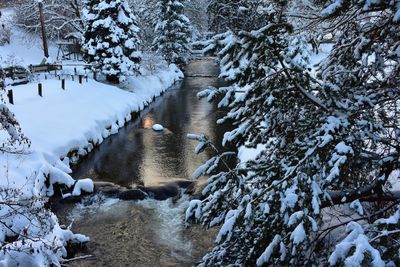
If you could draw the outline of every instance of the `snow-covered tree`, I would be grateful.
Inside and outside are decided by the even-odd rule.
[[[239,8],[241,4],[242,0],[233,0],[235,1],[227,0],[221,0],[223,1],[216,0],[212,0],[208,7],[208,12],[210,16],[210,28],[217,33],[221,33],[240,26],[242,22],[246,19],[239,14],[240,10]]]
[[[198,0],[194,1],[192,0],[187,2],[185,6],[185,13],[189,20],[190,20],[193,30],[192,30],[194,37],[194,39],[202,39],[204,36],[209,30],[209,19],[207,7],[208,7],[210,0]]]
[[[250,30],[254,28],[259,26],[262,21],[262,9],[260,9],[260,1],[248,0],[212,0],[207,7],[209,18],[209,22],[210,30],[218,33],[222,33],[228,31],[238,32],[242,30]],[[264,1],[267,2],[272,2],[270,1]]]
[[[217,122],[221,124],[229,121],[236,129],[226,133],[223,142],[235,144],[242,151],[252,151],[256,156],[249,160],[238,157],[237,165],[230,169],[224,158],[233,154],[218,152],[205,136],[193,135],[188,136],[200,142],[196,152],[212,149],[216,155],[199,168],[194,176],[211,175],[201,200],[193,200],[186,214],[187,221],[197,221],[209,227],[222,225],[216,240],[216,246],[203,259],[201,266],[317,266],[321,265],[372,266],[398,266],[400,262],[399,248],[400,228],[400,194],[391,188],[391,181],[399,181],[400,145],[399,111],[400,86],[400,4],[395,1],[348,1],[336,0],[319,9],[320,1],[308,1],[310,10],[300,27],[291,23],[300,19],[301,12],[287,12],[288,1],[263,1],[264,25],[251,31],[229,32],[216,36],[209,44],[208,49],[215,50],[221,61],[222,76],[233,85],[218,89],[210,88],[201,94],[211,100],[223,96],[218,105],[229,109],[226,116]],[[334,45],[329,55],[315,69],[310,63],[311,48],[304,33],[318,31],[319,36],[334,35]]]
[[[50,39],[62,38],[69,33],[76,32],[82,33],[84,28],[83,23],[81,18],[82,2],[81,0],[42,0],[46,29],[46,33]],[[27,0],[25,1],[20,1],[16,9],[16,14],[15,18],[19,26],[29,32],[40,33],[41,29],[39,15],[38,0]]]
[[[137,18],[138,24],[140,28],[140,36],[143,43],[143,50],[146,50],[147,53],[151,51],[152,44],[156,35],[154,28],[156,24],[159,17],[159,10],[157,6],[158,0],[149,0],[145,1],[141,0],[128,0],[129,4],[135,11]]]
[[[0,208],[1,212],[0,219],[0,229],[2,234],[0,237],[0,263],[4,266],[61,266],[68,254],[67,249],[68,245],[81,245],[89,241],[88,237],[78,234],[74,234],[69,228],[61,227],[57,218],[53,213],[45,208],[49,199],[38,196],[30,197],[16,189],[4,188],[0,189]]]
[[[156,28],[156,37],[153,44],[158,53],[162,55],[167,62],[179,65],[183,65],[187,63],[190,51],[190,39],[191,35],[190,30],[190,21],[184,14],[184,5],[182,0],[159,0],[158,5],[160,12],[159,19]]]
[[[124,81],[126,77],[138,72],[141,59],[141,52],[139,52],[140,40],[138,36],[139,30],[135,17],[126,1],[122,0],[84,0],[85,7],[84,14],[85,27],[84,38],[85,60],[93,64],[95,69],[100,71],[107,76],[110,81]]]

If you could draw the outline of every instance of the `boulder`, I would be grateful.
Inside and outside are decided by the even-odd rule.
[[[149,195],[149,197],[160,201],[164,200],[178,196],[180,192],[178,186],[173,184],[167,184],[169,185],[155,186],[146,187],[142,186],[138,186],[138,190],[139,189],[145,192]]]
[[[185,192],[189,193],[193,191],[192,188],[194,188],[195,183],[193,181],[185,180],[177,180],[175,181],[167,182],[159,186],[151,186],[147,187],[143,186],[138,186],[138,190],[139,189],[145,192],[149,195],[149,197],[153,198],[157,200],[165,200],[170,198],[179,197],[181,192],[180,189],[186,189]]]
[[[109,182],[99,182],[95,181],[94,184],[95,192],[98,193],[102,193],[107,196],[114,197],[118,196],[122,190],[123,191],[126,190],[125,188],[119,185]]]
[[[129,189],[131,190],[126,190],[119,193],[118,198],[122,200],[143,200],[147,198],[148,196],[146,193],[139,189]]]

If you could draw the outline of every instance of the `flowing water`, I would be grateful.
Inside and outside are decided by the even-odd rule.
[[[214,143],[219,144],[226,129],[216,125],[216,120],[223,115],[217,110],[216,105],[208,103],[205,99],[199,100],[196,94],[207,86],[217,86],[221,83],[216,77],[218,73],[218,65],[211,59],[193,61],[187,68],[185,79],[169,90],[142,112],[140,117],[130,123],[117,134],[108,139],[80,163],[74,171],[74,178],[84,178],[89,177],[95,180],[111,182],[124,186],[131,187],[138,185],[152,186],[176,180],[191,179],[191,174],[212,154],[195,155],[194,150],[196,143],[187,139],[187,133],[206,133]],[[164,201],[146,200],[138,202],[109,199],[96,195],[75,206],[60,206],[56,211],[63,223],[68,224],[73,220],[73,231],[90,236],[91,240],[85,249],[77,255],[94,255],[86,260],[71,262],[75,266],[191,266],[200,260],[202,255],[212,247],[216,230],[206,230],[198,226],[185,227],[183,223],[183,214],[190,198],[186,195],[177,201],[168,200]],[[164,125],[165,129],[162,133],[154,132],[151,128],[155,123]]]

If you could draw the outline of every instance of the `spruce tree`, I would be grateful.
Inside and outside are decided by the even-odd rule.
[[[256,156],[250,160],[243,160],[238,153],[237,165],[231,169],[223,162],[233,154],[218,152],[205,135],[189,135],[199,142],[196,153],[210,148],[216,155],[197,170],[194,176],[211,175],[201,199],[191,201],[185,220],[203,223],[207,227],[221,225],[215,247],[204,257],[200,266],[383,266],[398,266],[400,262],[399,250],[400,226],[400,194],[391,188],[391,181],[398,181],[400,157],[400,123],[398,113],[400,82],[400,5],[395,1],[348,1],[336,0],[320,9],[321,0],[315,2],[301,25],[307,28],[297,28],[291,16],[303,11],[287,13],[287,1],[269,1],[268,6],[259,9],[264,11],[265,24],[251,31],[229,32],[216,36],[209,44],[208,49],[214,50],[220,59],[222,75],[232,86],[221,88],[210,88],[199,95],[220,100],[219,105],[228,109],[227,115],[217,122],[234,124],[235,128],[224,136],[223,144],[232,143],[240,150],[256,150]],[[334,35],[334,45],[328,56],[313,70],[309,60],[311,50],[306,33],[316,31],[319,36]],[[378,206],[367,204],[376,201]]]
[[[216,33],[222,33],[228,31],[238,32],[242,30],[250,30],[256,28],[264,23],[263,18],[258,9],[259,5],[259,1],[249,0],[212,0],[207,7],[207,9],[209,16],[209,24],[210,30]]]
[[[84,57],[86,61],[93,64],[95,69],[106,75],[108,80],[115,81],[124,81],[127,76],[133,75],[139,71],[139,64],[141,60],[141,54],[139,51],[140,41],[138,36],[139,30],[135,17],[128,5],[124,0],[84,0],[85,9],[84,13],[85,29],[83,46],[86,52]]]
[[[221,33],[230,30],[234,30],[240,28],[245,19],[249,19],[240,15],[240,7],[243,0],[212,0],[208,6],[208,11],[210,18],[209,17],[210,22],[209,22],[211,30],[217,33]]]
[[[156,37],[153,44],[158,53],[162,55],[166,61],[170,64],[172,63],[180,66],[186,64],[188,61],[190,50],[190,21],[184,14],[184,6],[181,0],[159,0],[158,5],[160,12],[160,18],[156,26]]]

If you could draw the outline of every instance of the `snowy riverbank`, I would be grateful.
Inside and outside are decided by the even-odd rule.
[[[15,192],[11,198],[7,193],[0,195],[1,200],[12,201],[18,201],[31,198],[39,200],[25,207],[20,207],[20,211],[14,212],[12,206],[1,206],[2,214],[8,217],[2,219],[8,225],[0,225],[0,241],[4,243],[6,239],[24,231],[30,236],[36,238],[28,241],[19,239],[6,245],[10,250],[0,254],[0,266],[3,262],[7,266],[14,264],[14,259],[22,260],[26,257],[27,262],[36,262],[38,266],[42,266],[50,262],[59,263],[67,254],[65,247],[68,243],[76,243],[89,241],[88,237],[73,233],[69,230],[61,227],[55,215],[48,214],[41,210],[46,201],[43,197],[53,196],[54,190],[53,185],[60,184],[73,189],[72,195],[79,195],[82,191],[93,191],[93,183],[89,180],[84,180],[75,184],[75,180],[70,176],[71,171],[70,163],[89,152],[106,138],[115,133],[132,118],[132,113],[137,113],[150,103],[154,98],[160,95],[177,81],[183,77],[183,73],[176,67],[172,65],[167,69],[158,71],[151,75],[130,78],[128,82],[129,91],[113,86],[90,80],[81,84],[76,81],[67,80],[66,90],[61,90],[61,83],[58,79],[54,79],[42,81],[43,87],[43,97],[38,96],[36,83],[7,88],[14,91],[14,105],[7,105],[15,115],[21,126],[22,131],[31,141],[30,147],[26,147],[23,154],[0,154],[0,170],[2,177],[0,181],[0,187],[6,192],[10,189]],[[46,222],[37,224],[39,228],[32,222],[39,221],[38,217]],[[36,250],[26,253],[33,246]]]
[[[131,120],[131,114],[141,110],[156,97],[184,76],[173,64],[168,70],[160,71],[150,76],[132,77],[129,81],[130,92],[108,85],[91,80],[82,84],[71,81],[66,81],[66,90],[62,90],[60,81],[56,79],[42,81],[43,87],[43,98],[37,95],[37,82],[9,88],[13,89],[15,105],[8,105],[18,120],[25,135],[30,139],[31,143],[26,155],[0,155],[0,171],[11,177],[10,183],[15,187],[20,188],[24,185],[25,191],[29,192],[35,183],[34,179],[40,172],[42,166],[51,166],[64,173],[70,173],[69,163],[77,160],[80,156],[84,156],[92,150],[94,145],[102,143],[104,139],[113,134],[117,133],[119,128],[123,127],[125,123]],[[6,187],[5,180],[1,180],[1,185]],[[65,178],[65,182],[68,186],[70,178]],[[31,186],[26,186],[27,181]]]
[[[141,76],[129,78],[123,85],[125,90],[89,79],[79,84],[77,75],[73,81],[71,74],[85,74],[82,61],[57,61],[64,69],[56,74],[66,79],[65,90],[61,89],[61,82],[54,73],[31,76],[29,84],[5,88],[13,91],[14,105],[6,104],[14,114],[20,125],[23,133],[30,141],[30,146],[22,147],[22,153],[14,154],[0,154],[0,221],[0,241],[3,245],[0,254],[0,266],[30,265],[41,266],[55,265],[59,266],[67,255],[67,244],[85,242],[90,239],[82,235],[72,233],[69,227],[61,226],[56,216],[44,208],[47,204],[47,198],[54,194],[54,184],[61,184],[73,195],[78,195],[85,191],[93,191],[93,182],[89,179],[84,179],[77,182],[71,176],[70,164],[88,153],[110,135],[114,134],[132,118],[132,114],[140,111],[155,98],[184,76],[176,66],[167,67],[165,62],[150,54],[144,54],[141,66]],[[10,30],[10,43],[0,46],[0,67],[19,66],[26,67],[32,64],[40,64],[43,60],[40,38],[26,32],[15,26],[14,8],[1,9],[0,23]],[[56,61],[58,50],[55,42],[51,41],[49,45],[50,62]],[[38,96],[38,82],[42,83],[43,97]],[[0,146],[9,137],[0,133]],[[3,101],[8,99],[3,95]]]

